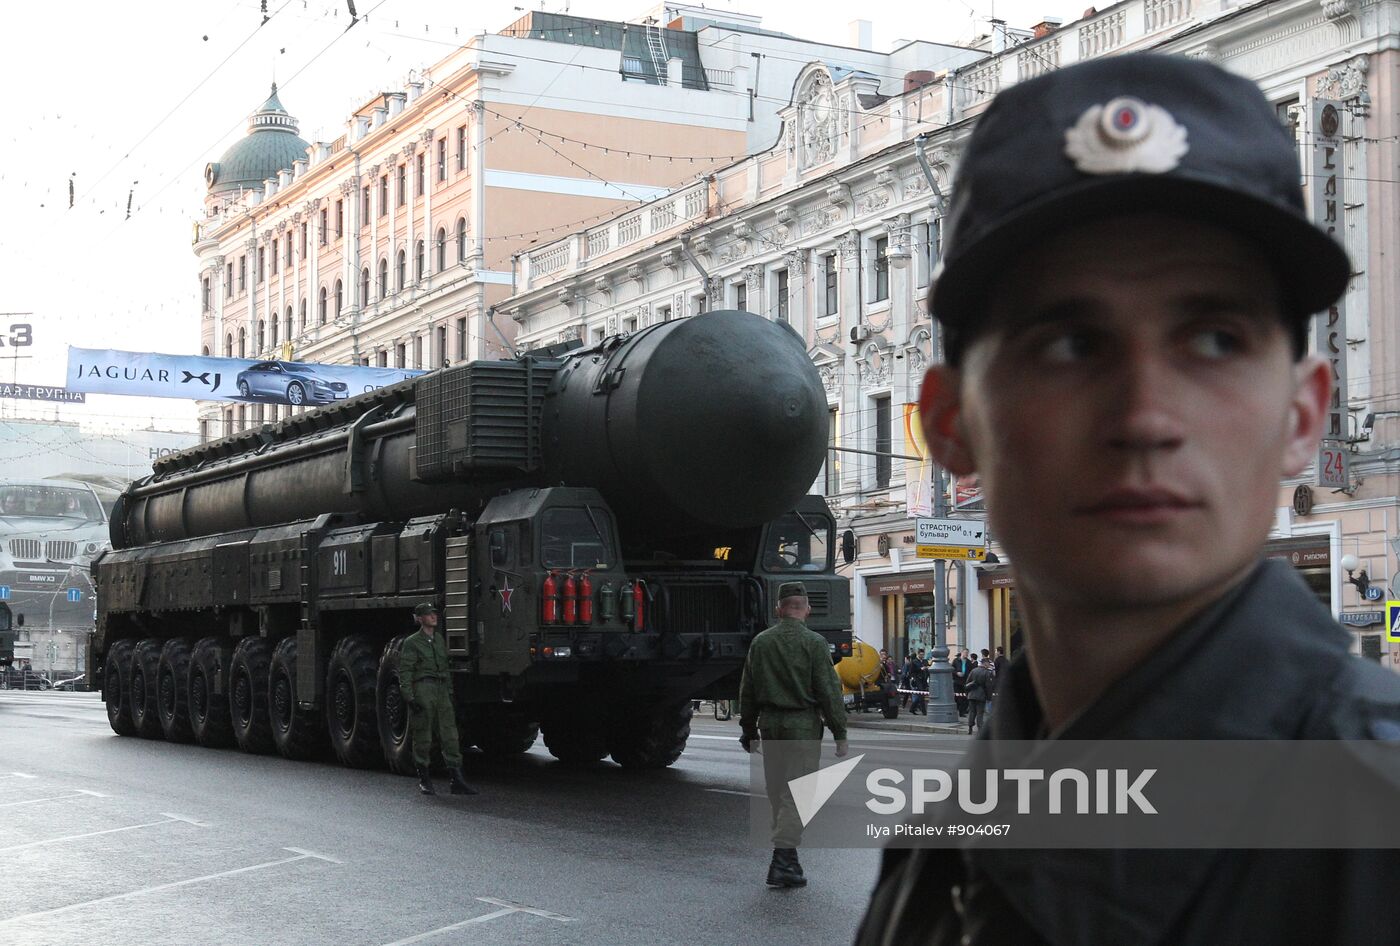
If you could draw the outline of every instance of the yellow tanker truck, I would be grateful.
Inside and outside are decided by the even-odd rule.
[[[843,688],[843,692],[848,708],[862,713],[868,709],[879,709],[887,719],[897,718],[899,711],[898,681],[892,675],[885,673],[879,658],[879,649],[859,639],[853,639],[851,655],[838,661],[835,666]]]

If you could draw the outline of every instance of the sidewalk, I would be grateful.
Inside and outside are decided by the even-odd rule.
[[[941,723],[931,722],[923,715],[913,716],[903,711],[897,719],[885,719],[881,713],[873,711],[864,713],[848,713],[847,726],[851,729],[868,729],[904,733],[919,733],[945,735],[967,735],[966,723],[965,719],[955,723]]]

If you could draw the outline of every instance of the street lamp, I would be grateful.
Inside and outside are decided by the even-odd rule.
[[[1359,574],[1354,574],[1358,569],[1360,565],[1359,559],[1355,555],[1348,553],[1341,558],[1340,565],[1348,574],[1346,581],[1356,587],[1362,596],[1363,600],[1377,600],[1380,596],[1372,591],[1369,576],[1366,569],[1360,568]]]

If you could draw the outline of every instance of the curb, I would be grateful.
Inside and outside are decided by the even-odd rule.
[[[903,722],[895,720],[865,720],[857,715],[847,717],[847,729],[855,728],[895,732],[958,735],[966,735],[966,724],[949,723],[945,724],[913,722]]]

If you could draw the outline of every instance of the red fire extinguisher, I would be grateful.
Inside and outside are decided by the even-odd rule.
[[[586,570],[579,579],[577,588],[578,602],[578,623],[582,625],[591,625],[593,618],[593,590],[591,580]]]
[[[577,619],[577,585],[572,573],[566,573],[562,586],[562,625],[573,625]]]
[[[550,572],[543,583],[541,592],[542,604],[542,623],[546,625],[552,625],[557,623],[559,602],[557,582],[554,573]]]

